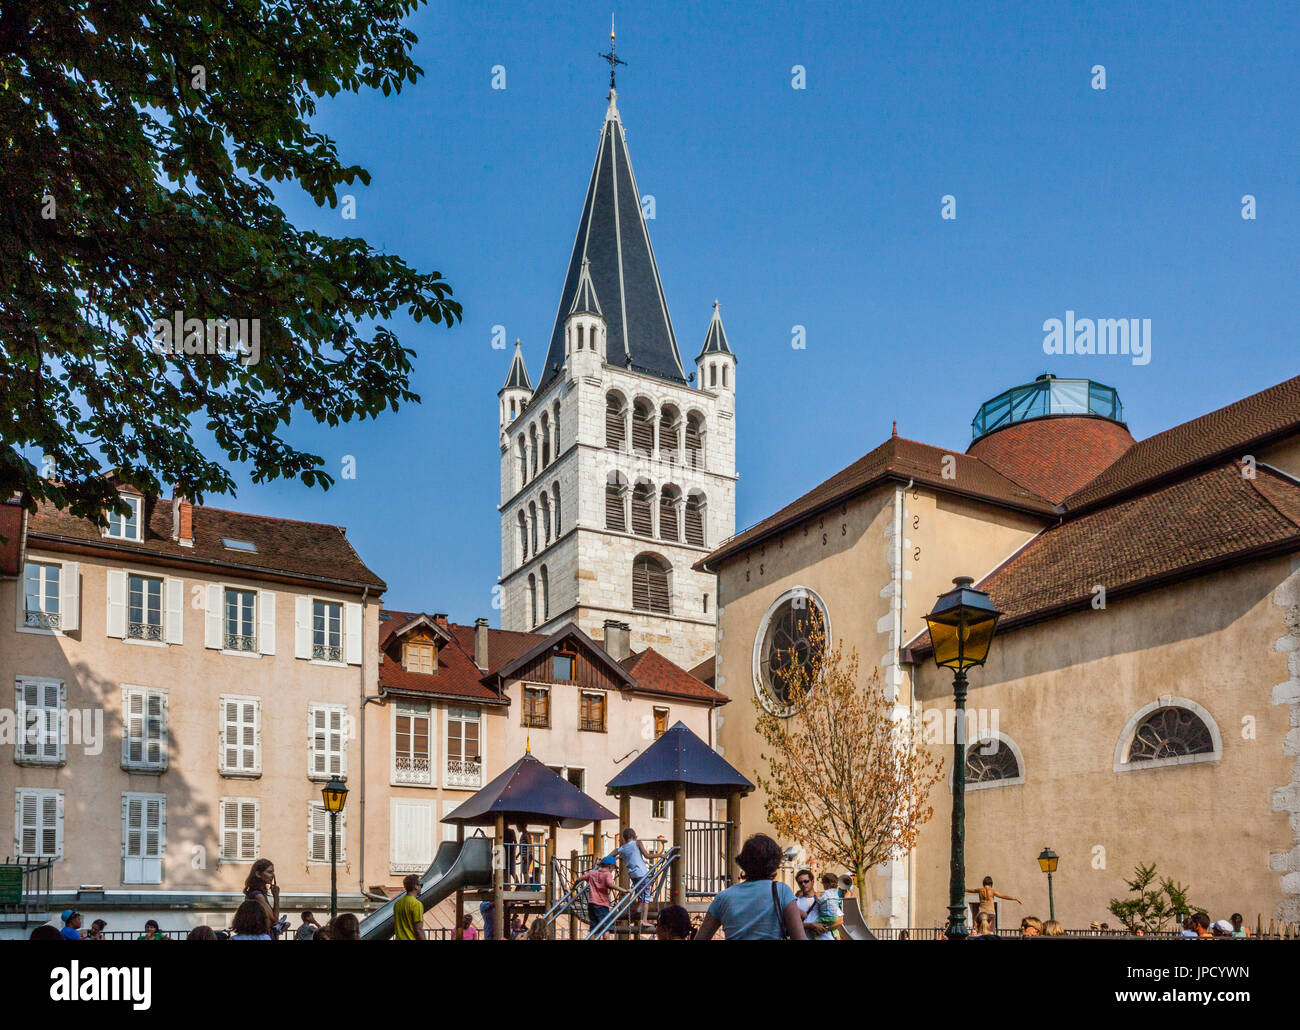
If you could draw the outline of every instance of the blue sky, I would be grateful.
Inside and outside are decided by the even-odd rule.
[[[738,359],[738,529],[754,523],[882,442],[896,418],[901,435],[964,451],[980,403],[1046,370],[1115,385],[1134,436],[1142,438],[1299,373],[1295,306],[1300,255],[1298,5],[1257,3],[1224,10],[1201,3],[856,5],[689,2],[623,5],[617,9],[620,106],[640,189],[657,202],[650,230],[683,358],[692,368],[716,296]],[[358,475],[325,493],[296,484],[242,485],[237,498],[208,498],[217,506],[343,524],[365,561],[388,582],[390,606],[499,620],[490,599],[500,568],[496,399],[511,353],[491,349],[493,325],[522,340],[534,381],[544,355],[605,109],[610,3],[433,3],[410,20],[425,77],[398,96],[342,97],[323,103],[315,126],[335,137],[342,157],[372,171],[352,222],[289,191],[281,200],[296,223],[356,235],[450,279],[466,314],[457,328],[393,323],[418,356],[414,385],[424,401],[376,421],[335,429],[294,423],[292,439],[327,456],[333,472],[352,454]],[[1152,360],[1142,367],[1121,356],[1044,356],[1042,323],[1070,309],[1082,317],[1151,318]],[[1242,220],[1242,195],[1256,196],[1257,219]],[[1106,66],[1106,91],[1091,89],[1093,65]],[[942,196],[956,197],[957,219],[941,219]],[[794,325],[806,326],[806,350],[790,347]],[[791,88],[793,65],[806,68],[806,90]],[[492,90],[493,66],[505,66],[506,89]]]

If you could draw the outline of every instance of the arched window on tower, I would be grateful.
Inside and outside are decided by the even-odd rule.
[[[697,412],[690,412],[687,417],[685,429],[685,456],[686,464],[693,468],[700,469],[706,469],[705,452],[706,435],[704,417]]]
[[[660,556],[646,553],[638,556],[633,563],[632,589],[634,610],[650,612],[658,614],[671,614],[671,588],[670,584],[671,566]]]
[[[660,495],[659,530],[659,536],[661,540],[676,542],[680,541],[679,520],[679,511],[681,504],[681,490],[673,485],[667,485],[662,488]]]
[[[632,448],[635,453],[647,458],[654,458],[655,415],[653,407],[649,401],[642,398],[635,401],[632,416]]]
[[[530,472],[529,479],[533,478],[537,475],[538,469],[539,448],[536,422],[529,428],[530,450]]]
[[[721,375],[722,386],[724,389],[728,387],[728,381],[727,368],[726,364],[722,364]]]
[[[663,460],[673,463],[680,461],[680,446],[681,418],[679,410],[671,405],[666,405],[661,410],[660,419],[659,438],[660,456]]]
[[[686,543],[700,547],[705,545],[705,531],[706,499],[704,494],[694,490],[687,498],[685,509],[685,525]]]
[[[557,400],[553,407],[553,449],[552,453],[557,460],[561,456],[560,410],[560,404]]]
[[[546,565],[542,565],[540,569],[540,577],[542,604],[542,621],[549,621],[549,577]]]
[[[637,482],[633,490],[631,504],[631,530],[633,534],[646,537],[653,537],[653,508],[655,500],[655,485],[643,480]]]
[[[529,507],[530,543],[530,552],[535,555],[539,552],[539,548],[538,519],[536,506],[535,502],[530,502]]]
[[[550,465],[551,459],[551,439],[550,422],[548,414],[544,412],[541,416],[540,422],[541,444],[542,451],[541,460],[541,467],[544,468]]]
[[[607,478],[605,512],[605,524],[607,529],[619,532],[627,532],[626,504],[627,486],[625,477],[620,473],[616,471],[609,473]]]
[[[558,481],[553,486],[554,529],[556,540],[560,537],[562,531],[560,486]]]
[[[528,533],[525,512],[521,509],[518,514],[519,545],[520,547],[520,565],[527,561],[528,555]]]
[[[551,538],[551,522],[550,501],[549,492],[543,490],[540,499],[540,505],[542,521],[542,539],[544,545],[549,545]]]
[[[709,363],[709,377],[710,381],[709,386],[714,389],[717,385],[717,363]]]
[[[538,602],[536,577],[530,573],[528,581],[530,620],[530,626],[535,627],[538,623]]]
[[[611,449],[621,450],[625,448],[627,436],[627,404],[622,395],[616,392],[611,392],[607,395],[606,414],[606,446]]]
[[[517,438],[517,466],[518,476],[517,489],[522,489],[527,482],[528,477],[526,447],[527,447],[526,440],[522,432]]]

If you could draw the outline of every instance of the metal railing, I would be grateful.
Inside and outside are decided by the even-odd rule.
[[[49,898],[52,888],[52,871],[55,859],[49,858],[9,858],[0,864],[0,889],[5,891],[0,897],[0,912],[23,915],[24,925],[33,920],[42,920],[49,908]],[[17,892],[13,892],[16,880]]]
[[[686,848],[684,872],[687,897],[713,897],[732,884],[726,860],[727,836],[731,824],[727,821],[686,819]]]
[[[59,613],[52,613],[35,610],[25,610],[24,624],[26,627],[53,630],[61,629],[61,617]]]
[[[645,875],[631,884],[630,889],[620,895],[601,922],[592,927],[585,940],[598,940],[613,927],[618,920],[640,901],[660,902],[673,863],[680,858],[678,847],[673,846],[651,863]]]
[[[447,759],[445,767],[445,785],[453,787],[472,787],[476,788],[482,785],[482,762],[476,759],[470,760],[461,760]]]
[[[336,662],[341,663],[344,659],[344,651],[342,645],[313,644],[312,653],[313,660]]]
[[[234,634],[226,632],[224,636],[224,649],[229,651],[254,652],[258,649],[255,635]]]
[[[127,638],[150,641],[162,641],[163,637],[162,625],[133,621],[128,623]]]
[[[514,884],[523,889],[536,889],[540,890],[545,869],[546,849],[545,843],[520,842],[513,845],[507,843],[504,847],[504,881],[507,886]]]

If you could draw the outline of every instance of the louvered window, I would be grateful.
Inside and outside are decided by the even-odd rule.
[[[346,714],[343,706],[327,705],[311,705],[309,709],[309,776],[313,779],[329,779],[346,775],[346,736],[345,732]]]
[[[624,449],[626,441],[626,420],[627,412],[626,403],[620,395],[611,393],[607,396],[606,419],[606,446],[611,449],[620,450]]]
[[[520,543],[520,560],[521,564],[527,560],[528,552],[528,535],[526,518],[522,509],[518,515],[518,520]]]
[[[62,731],[66,698],[63,681],[19,678],[16,682],[17,731],[15,735],[15,761],[21,764],[59,765],[65,761],[65,735]]]
[[[63,816],[64,792],[59,790],[21,788],[16,793],[15,840],[17,848],[16,858],[41,859],[61,859],[63,844]]]
[[[638,483],[633,492],[631,506],[631,525],[633,533],[640,536],[653,537],[652,511],[654,502],[654,488],[650,484]]]
[[[704,520],[705,504],[703,496],[699,494],[691,494],[687,500],[685,510],[685,521],[686,543],[699,546],[705,546]]]
[[[660,539],[675,542],[679,540],[678,512],[680,501],[680,493],[675,487],[665,487],[661,492],[660,502],[659,529]]]
[[[626,509],[626,490],[622,483],[616,480],[607,484],[606,493],[606,529],[622,532],[626,532],[627,528]]]
[[[517,439],[517,455],[518,477],[517,488],[521,489],[527,482],[528,476],[526,448],[526,442],[522,433]]]
[[[685,462],[692,468],[705,468],[703,420],[697,414],[690,414],[687,419],[685,431]]]
[[[220,858],[226,862],[254,862],[259,856],[259,837],[260,823],[259,800],[250,798],[222,798],[220,802],[221,839],[220,844]]]
[[[635,453],[647,457],[654,457],[654,415],[653,410],[647,402],[639,401],[633,407],[632,448]]]
[[[671,614],[671,602],[669,588],[669,566],[656,556],[642,555],[635,559],[633,569],[633,609],[640,611],[646,611],[663,614]]]
[[[229,776],[257,776],[261,773],[260,699],[254,697],[222,696],[220,700],[221,729],[220,734],[220,773]]]
[[[330,852],[330,814],[321,802],[311,802],[309,806],[309,829],[308,854],[310,863],[329,863],[331,859]],[[346,860],[346,812],[340,812],[337,817],[336,836],[337,861],[341,863]]]
[[[544,564],[540,569],[540,579],[542,599],[542,621],[549,620],[550,616],[549,611],[549,575],[547,567]]]
[[[530,502],[529,509],[530,541],[531,553],[536,554],[539,549],[539,531],[536,504]]]
[[[167,765],[166,692],[162,690],[128,686],[122,686],[122,740],[121,765],[123,769],[150,772],[163,772]]]
[[[663,460],[675,463],[680,460],[679,449],[680,417],[678,411],[671,407],[665,407],[661,413],[659,434],[660,456]]]
[[[557,540],[560,536],[562,531],[561,524],[561,503],[559,482],[556,482],[553,488],[554,524],[554,532]]]
[[[551,518],[549,498],[549,494],[543,491],[541,498],[542,536],[543,543],[549,544],[551,537]]]
[[[122,830],[123,884],[160,884],[162,880],[162,863],[165,850],[166,800],[163,794],[122,793]]]
[[[551,459],[551,433],[549,419],[547,415],[543,414],[541,420],[541,435],[542,439],[541,446],[542,450],[541,467],[544,468],[550,465]]]

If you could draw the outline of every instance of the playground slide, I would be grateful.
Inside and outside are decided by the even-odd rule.
[[[850,897],[843,900],[843,917],[842,930],[847,937],[852,940],[873,940],[877,939],[867,926],[863,918],[857,898]]]
[[[423,876],[419,899],[426,910],[436,905],[458,889],[488,887],[492,884],[491,840],[484,836],[471,836],[463,842],[449,841],[440,844],[432,864]],[[361,921],[360,930],[362,939],[379,940],[391,938],[394,929],[393,910],[398,899],[394,898]]]

